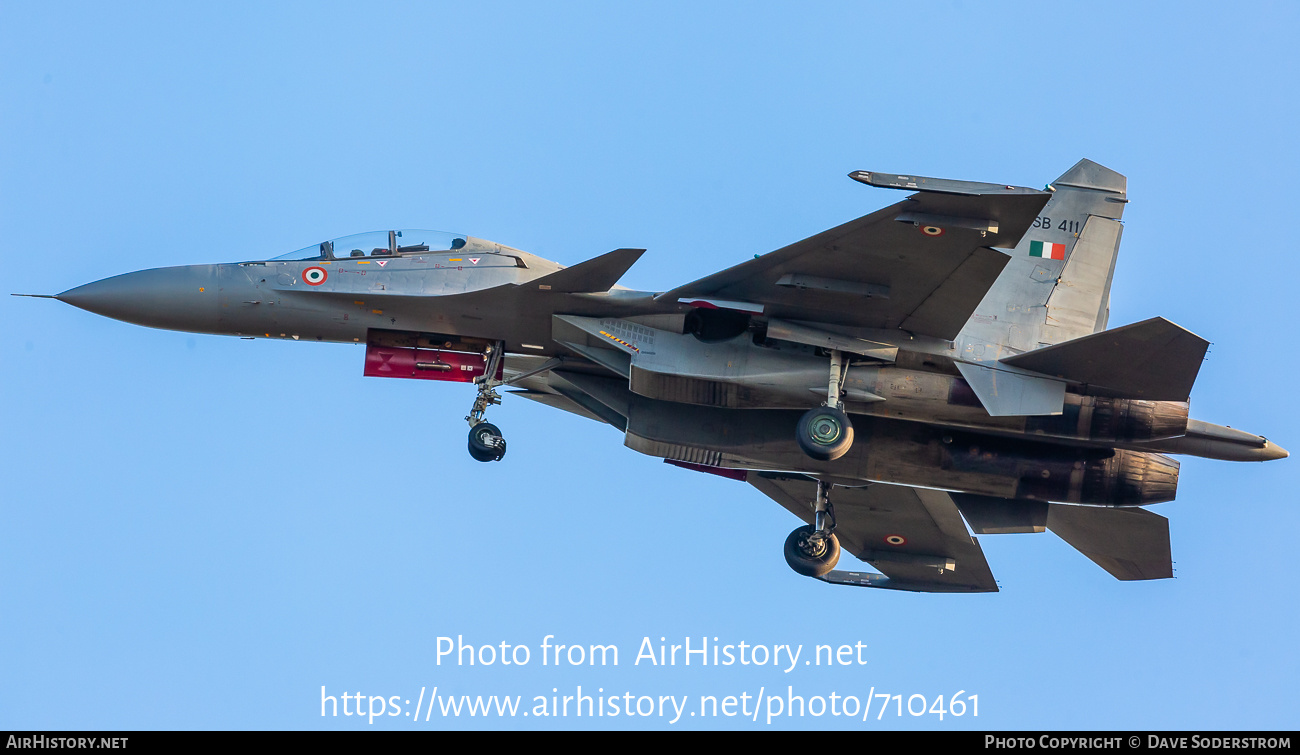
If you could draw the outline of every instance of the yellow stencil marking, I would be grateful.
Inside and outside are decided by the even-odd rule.
[[[600,333],[616,342],[621,344],[634,351],[639,353],[639,348],[601,329]]]

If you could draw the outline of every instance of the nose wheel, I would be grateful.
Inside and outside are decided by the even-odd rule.
[[[499,428],[485,421],[484,415],[488,407],[501,403],[501,398],[495,389],[502,384],[497,378],[504,352],[504,343],[496,342],[485,350],[484,356],[486,367],[484,374],[474,379],[477,389],[476,399],[469,415],[465,418],[470,425],[468,440],[468,450],[471,457],[480,462],[500,461],[506,453],[506,443]]]
[[[471,457],[480,462],[499,461],[506,454],[506,443],[499,429],[493,424],[486,422],[481,422],[470,429],[468,440],[468,449]]]

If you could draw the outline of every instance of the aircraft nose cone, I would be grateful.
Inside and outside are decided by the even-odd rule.
[[[1267,440],[1263,449],[1261,449],[1261,460],[1275,460],[1289,457],[1289,452],[1277,445]]]
[[[145,270],[121,275],[91,283],[58,294],[55,298],[79,308],[104,316],[136,324],[165,329],[216,333],[218,322],[216,265],[196,265]]]

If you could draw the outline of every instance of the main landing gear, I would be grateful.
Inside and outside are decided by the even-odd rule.
[[[854,430],[848,416],[840,407],[840,396],[848,365],[840,350],[831,350],[827,402],[822,406],[810,410],[801,417],[796,430],[796,439],[801,449],[811,458],[821,461],[830,461],[842,457],[853,444]]]
[[[789,566],[796,572],[805,576],[820,577],[834,569],[840,557],[840,546],[833,532],[835,528],[834,511],[829,499],[831,484],[818,480],[815,505],[815,523],[797,528],[787,537],[784,547],[784,555]]]
[[[494,425],[485,421],[484,415],[488,407],[501,403],[500,394],[494,389],[503,383],[496,378],[504,355],[504,344],[498,341],[487,347],[484,354],[486,365],[484,375],[474,378],[477,389],[477,395],[470,414],[465,418],[470,426],[468,441],[468,449],[471,456],[479,462],[500,461],[506,453],[506,443],[499,429]]]

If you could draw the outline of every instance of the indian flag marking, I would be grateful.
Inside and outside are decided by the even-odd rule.
[[[1040,241],[1031,241],[1029,255],[1032,257],[1038,257],[1048,259],[1064,260],[1065,255],[1065,244]]]

